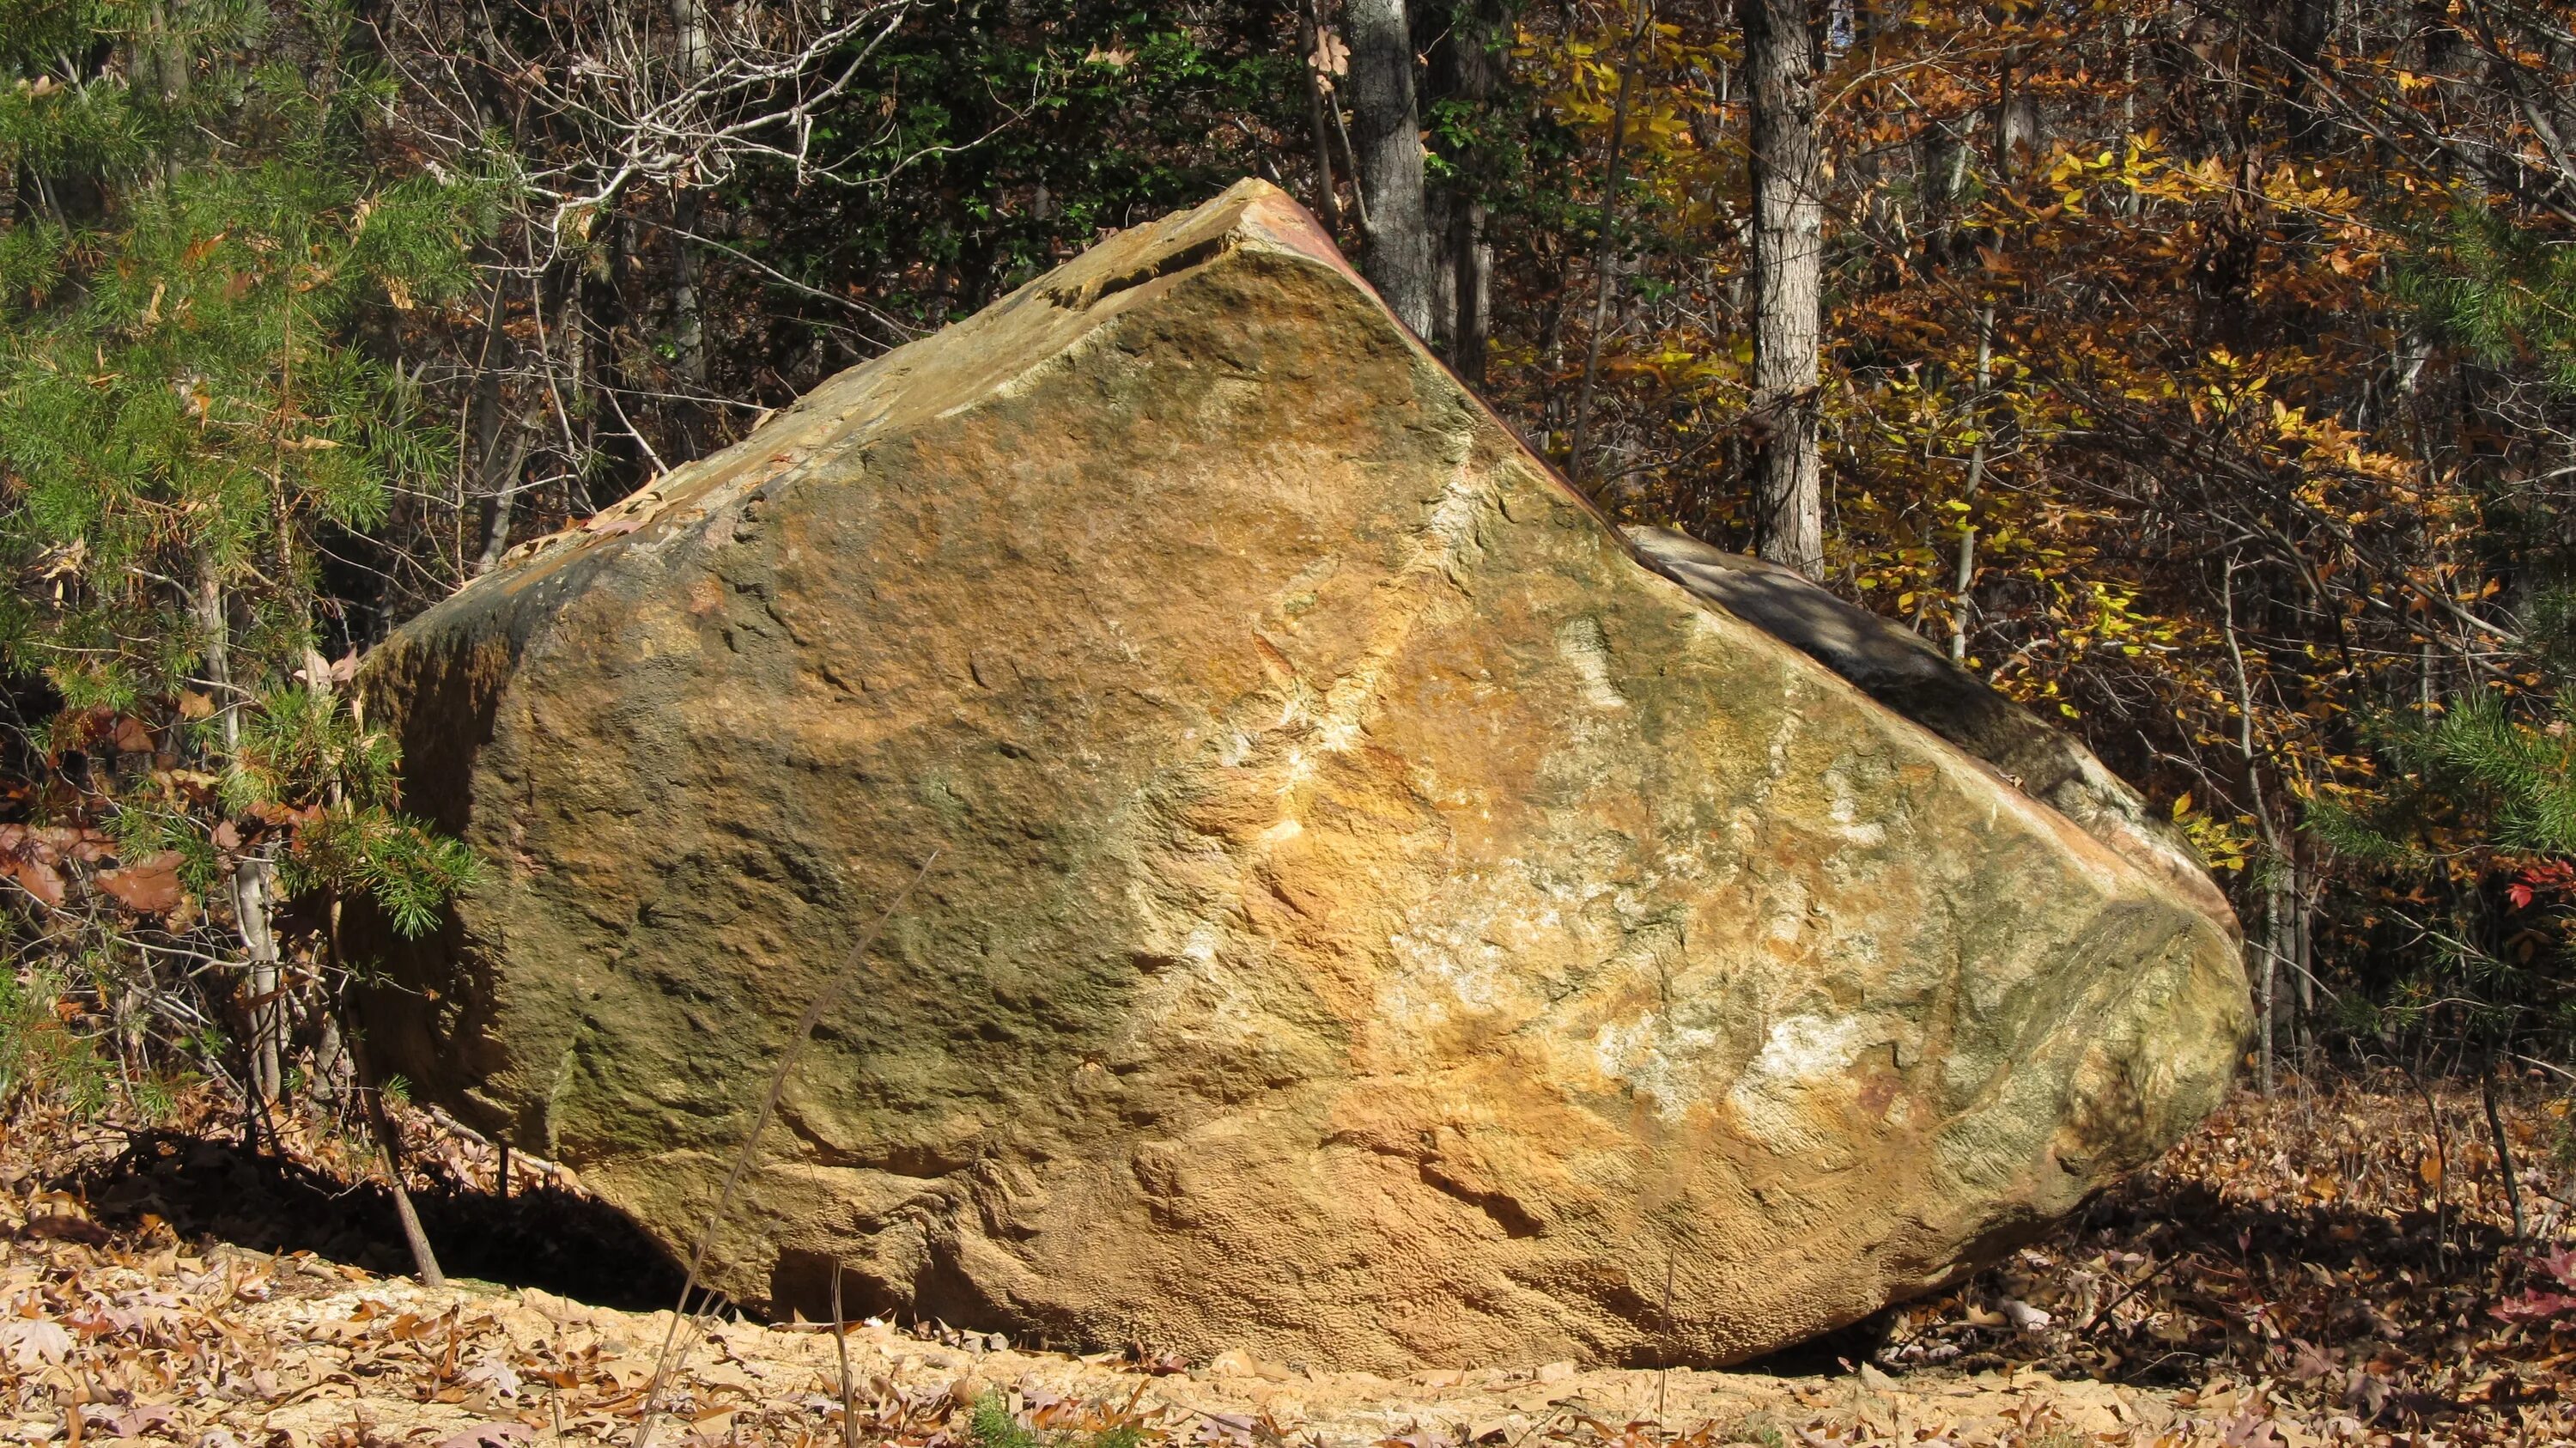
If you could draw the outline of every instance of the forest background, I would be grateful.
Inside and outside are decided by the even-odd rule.
[[[0,1098],[153,1105],[192,1078],[256,1104],[364,1076],[363,1046],[338,1030],[340,903],[362,893],[421,930],[474,863],[401,813],[393,755],[339,692],[360,652],[525,541],[588,516],[848,367],[968,314],[1104,236],[1263,175],[1312,206],[1407,320],[1532,443],[1613,513],[1771,555],[1914,630],[2085,740],[2191,835],[2239,903],[2265,1022],[2257,1066],[2394,1063],[2418,1072],[2576,1064],[2576,248],[2576,6],[2515,0],[1181,0],[0,0],[0,896],[15,968],[0,977]]]

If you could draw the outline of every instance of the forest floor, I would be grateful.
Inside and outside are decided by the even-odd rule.
[[[1290,1448],[1601,1445],[1637,1448],[2143,1444],[2534,1443],[2576,1438],[2576,1185],[2566,1102],[2527,1082],[2499,1101],[2521,1188],[2528,1246],[2519,1246],[2480,1094],[2391,1076],[2239,1096],[2163,1161],[2104,1196],[2055,1235],[1952,1292],[1770,1362],[1728,1372],[1505,1364],[1391,1380],[1224,1354],[1209,1364],[1054,1353],[933,1324],[825,1329],[700,1319],[654,1431],[663,1448],[951,1448]],[[0,1140],[0,1440],[83,1448],[546,1448],[565,1437],[634,1446],[678,1274],[567,1176],[520,1159],[505,1201],[492,1148],[415,1113],[416,1196],[457,1284],[430,1290],[405,1277],[385,1193],[327,1132],[289,1125],[284,1156],[245,1154],[215,1130],[128,1130],[24,1116]]]

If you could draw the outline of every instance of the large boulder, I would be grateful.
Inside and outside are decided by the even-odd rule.
[[[384,1062],[473,1122],[559,1159],[675,1248],[695,1236],[786,1039],[853,939],[935,845],[945,852],[788,1081],[765,1154],[711,1260],[713,1283],[749,1305],[817,1313],[836,1266],[857,1306],[1079,1343],[1260,1355],[1380,1370],[1503,1359],[1729,1363],[1790,1343],[1971,1271],[2175,1140],[2227,1087],[2249,1011],[2224,903],[2116,830],[2094,834],[1807,654],[1652,568],[1397,325],[1291,200],[1249,182],[1196,210],[1121,235],[964,322],[834,379],[730,449],[677,471],[579,529],[531,546],[401,631],[365,666],[366,706],[402,739],[411,806],[462,832],[489,866],[442,938],[392,957],[369,1020]]]

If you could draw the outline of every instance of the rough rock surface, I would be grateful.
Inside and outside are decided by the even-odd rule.
[[[1195,211],[1123,234],[956,327],[838,377],[737,445],[510,559],[377,650],[361,686],[404,743],[410,805],[462,831],[491,865],[443,939],[404,953],[370,1009],[384,1062],[472,1120],[561,1160],[675,1246],[694,1235],[785,1038],[853,938],[935,843],[947,853],[790,1080],[764,1160],[714,1258],[715,1282],[749,1303],[815,1313],[835,1262],[859,1305],[1026,1335],[1382,1371],[1497,1361],[1734,1362],[1952,1279],[2161,1149],[2220,1096],[2249,1014],[2228,920],[1809,657],[1650,569],[1401,330],[1287,197],[1249,182]]]
[[[1953,663],[1930,640],[1830,593],[1797,573],[1762,560],[1725,552],[1675,530],[1631,525],[1620,530],[1646,565],[1809,655],[1887,706],[1994,766],[2025,793],[2057,809],[2097,838],[2196,901],[2241,939],[2233,910],[2188,842],[2075,738],[2053,728]]]

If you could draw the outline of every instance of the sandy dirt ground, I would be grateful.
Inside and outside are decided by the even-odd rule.
[[[697,1318],[684,1329],[685,1361],[660,1394],[655,1434],[662,1444],[831,1443],[839,1441],[845,1344],[854,1424],[862,1442],[968,1442],[961,1405],[986,1397],[1038,1429],[1082,1430],[1127,1423],[1151,1438],[1221,1445],[1530,1444],[1536,1442],[1868,1443],[2305,1442],[2321,1435],[2232,1386],[2174,1393],[2055,1378],[2034,1370],[1893,1378],[1870,1367],[1828,1378],[1682,1370],[1581,1370],[1565,1362],[1424,1373],[1401,1379],[1310,1370],[1231,1351],[1195,1367],[1029,1350],[958,1332],[939,1341],[878,1323],[855,1324],[838,1343],[828,1328]],[[0,1354],[21,1391],[6,1437],[16,1442],[182,1443],[204,1448],[339,1448],[413,1442],[460,1448],[582,1440],[634,1444],[672,1316],[595,1307],[540,1291],[460,1283],[436,1290],[298,1254],[133,1252],[51,1243],[11,1246],[0,1288]],[[65,1426],[74,1407],[84,1421],[77,1439]]]

